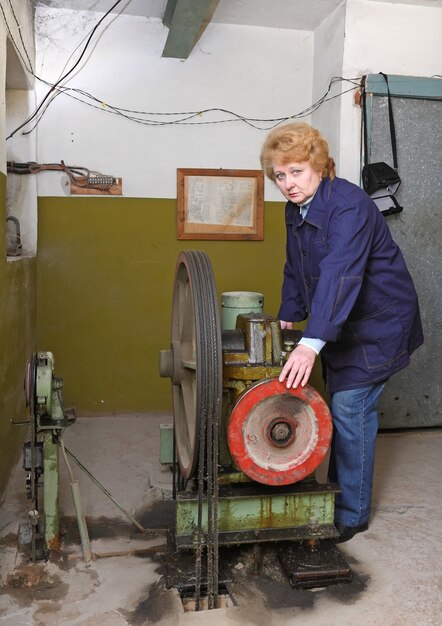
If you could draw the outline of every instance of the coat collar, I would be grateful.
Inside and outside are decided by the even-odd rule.
[[[304,221],[321,230],[323,227],[327,211],[327,204],[331,194],[333,185],[333,181],[329,178],[323,178],[310,206]]]

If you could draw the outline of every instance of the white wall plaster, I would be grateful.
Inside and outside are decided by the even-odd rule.
[[[114,18],[96,41],[85,62],[67,85],[91,92],[105,104],[155,112],[186,112],[218,107],[251,117],[280,117],[298,112],[311,105],[313,49],[313,33],[265,28],[210,24],[186,61],[161,57],[167,33],[161,22],[121,15]],[[267,132],[252,128],[241,121],[193,126],[142,126],[92,108],[63,95],[56,98],[38,126],[38,160],[42,162],[64,161],[123,178],[123,195],[138,197],[176,197],[176,169],[180,167],[259,169],[259,152]],[[48,80],[56,80],[68,57],[92,27],[90,12],[86,20],[81,12],[55,11],[41,6],[37,12],[37,44],[38,66]],[[63,194],[59,173],[39,174],[39,196]],[[201,121],[215,121],[229,117],[221,111],[197,118]],[[278,190],[269,184],[267,194],[268,199],[280,199]],[[38,99],[46,90],[38,86]]]
[[[7,215],[11,215],[19,219],[21,236],[23,246],[22,255],[35,254],[37,249],[37,175],[17,175],[12,173],[7,175]],[[17,90],[6,90],[6,109],[7,113],[6,128],[7,135],[22,120],[28,116],[35,108],[35,97],[33,91]],[[36,160],[36,147],[35,136],[18,133],[7,142],[7,157],[8,161],[27,162]]]
[[[32,1],[12,0],[12,8],[10,3],[4,6],[4,15],[0,23],[0,44],[2,52],[0,56],[0,170],[7,173],[6,161],[13,160],[21,162],[35,160],[36,148],[36,135],[23,136],[20,132],[10,139],[5,139],[15,127],[35,109],[35,97],[33,89],[34,80],[31,71],[35,69],[35,58],[33,12]],[[36,180],[34,176],[19,177],[9,173],[7,181],[6,213],[19,219],[23,248],[23,255],[32,255],[36,253],[37,239],[37,195]],[[7,88],[10,85],[28,85],[29,89]]]
[[[21,55],[27,64],[28,62],[21,40],[23,40],[33,68],[35,61],[34,31],[33,18],[33,6],[31,0],[11,0],[12,8],[9,3],[4,6],[4,15],[0,21],[0,138],[0,170],[6,173],[6,141],[5,100],[7,57],[7,43],[8,37],[11,45],[14,41],[19,51],[16,55],[13,65],[22,63],[19,57]],[[30,88],[32,88],[34,80],[31,74],[26,72],[28,79]],[[21,26],[19,31],[18,24]],[[7,26],[5,22],[6,17]]]
[[[314,32],[314,58],[313,81],[313,101],[317,102],[326,91],[332,77],[343,77],[343,68],[342,70],[344,47],[345,3],[342,3],[335,11],[328,16]],[[322,104],[312,116],[312,125],[317,128],[327,139],[331,155],[336,163],[339,176],[340,142],[340,122],[341,98],[336,96],[352,86],[349,82],[336,82],[331,88],[328,98],[333,98]]]
[[[298,113],[322,96],[332,75],[351,78],[381,71],[398,74],[428,76],[440,73],[438,50],[442,11],[439,7],[421,7],[368,0],[346,0],[313,32],[230,25],[211,23],[186,61],[160,58],[168,32],[159,19],[149,19],[128,15],[111,16],[67,84],[90,92],[104,103],[135,109],[162,112],[199,110],[208,107],[221,107],[251,117],[278,117]],[[122,177],[124,196],[176,198],[176,171],[177,167],[238,168],[259,168],[258,154],[267,132],[251,128],[240,122],[194,126],[141,126],[90,107],[61,94],[52,103],[32,137],[38,137],[38,162],[63,161]],[[37,72],[50,81],[57,80],[64,68],[71,67],[81,50],[81,44],[102,14],[38,6],[36,16]],[[359,183],[360,113],[351,93],[327,102],[311,117],[302,118],[319,128],[327,137],[340,175]],[[59,173],[38,174],[39,195],[55,196],[65,194]],[[279,191],[270,183],[266,183],[266,200],[280,200]],[[200,121],[212,121],[224,118],[220,113],[202,117]],[[38,84],[38,102],[46,94],[48,88]],[[337,85],[331,95],[340,91]]]
[[[441,58],[440,49],[442,26],[442,6],[429,7],[394,4],[369,0],[347,0],[343,73],[347,76],[354,76],[380,73],[428,77],[441,73],[440,62]],[[341,152],[340,167],[340,174],[358,183],[360,179],[360,137],[361,109],[354,105],[352,94],[346,94],[342,99],[340,147]]]

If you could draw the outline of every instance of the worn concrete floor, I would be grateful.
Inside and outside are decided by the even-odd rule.
[[[61,549],[47,562],[29,563],[22,551],[17,550],[17,525],[26,519],[29,506],[25,496],[24,472],[20,461],[10,481],[0,512],[0,626],[119,626],[153,624],[160,626],[191,626],[199,624],[221,626],[421,626],[442,624],[441,576],[442,568],[442,491],[440,478],[442,471],[442,430],[383,434],[378,436],[373,518],[369,530],[340,547],[353,571],[353,582],[311,590],[294,590],[264,554],[261,576],[254,576],[249,571],[250,555],[246,549],[239,553],[232,586],[237,605],[210,611],[184,612],[178,592],[165,588],[161,557],[165,542],[164,532],[141,534],[76,465],[71,466],[79,483],[95,559],[87,564],[82,559],[67,474],[62,459],[60,498],[63,531]],[[121,505],[146,527],[163,529],[168,523],[171,472],[159,464],[159,425],[170,421],[169,416],[158,414],[80,418],[65,432],[65,444],[107,489]]]

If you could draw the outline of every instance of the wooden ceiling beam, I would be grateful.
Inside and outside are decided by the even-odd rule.
[[[211,18],[219,0],[168,0],[163,20],[164,25],[168,27],[169,31],[162,55],[164,57],[169,57],[183,59],[187,59],[189,55]]]

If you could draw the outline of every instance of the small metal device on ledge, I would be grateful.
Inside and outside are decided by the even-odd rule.
[[[20,223],[17,217],[10,215],[6,217],[7,231],[7,256],[20,256],[22,253],[22,244],[20,228]],[[14,232],[9,232],[8,227],[8,222],[14,224]]]

